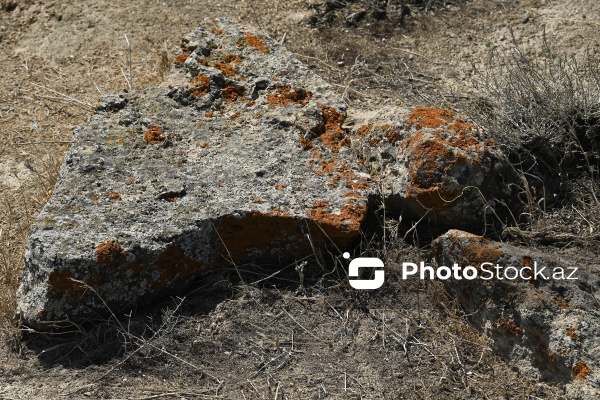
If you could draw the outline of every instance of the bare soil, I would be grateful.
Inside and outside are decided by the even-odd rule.
[[[599,50],[600,3],[593,0],[499,0],[390,2],[385,8],[382,1],[281,0],[255,1],[105,1],[68,1],[0,0],[0,343],[0,399],[101,398],[158,398],[295,399],[340,398],[561,398],[561,388],[528,379],[491,354],[485,338],[477,332],[437,282],[402,281],[397,274],[399,261],[428,259],[426,242],[410,234],[412,246],[399,239],[364,243],[364,251],[386,258],[387,284],[375,293],[359,293],[348,288],[340,265],[314,264],[302,285],[293,265],[266,280],[274,271],[249,270],[224,272],[206,278],[184,299],[168,299],[142,311],[81,327],[79,332],[48,334],[33,333],[12,320],[28,228],[50,195],[74,128],[90,116],[100,94],[158,84],[168,73],[182,36],[213,18],[226,18],[255,26],[285,43],[292,52],[326,79],[356,109],[376,109],[384,105],[411,106],[429,104],[468,112],[479,94],[481,75],[490,50],[514,47],[513,37],[532,58],[541,52],[544,35],[561,52],[578,55]],[[561,225],[593,229],[580,218],[561,211],[555,220],[571,221]],[[583,247],[574,252],[594,260],[594,247]],[[411,226],[392,226],[400,239]]]

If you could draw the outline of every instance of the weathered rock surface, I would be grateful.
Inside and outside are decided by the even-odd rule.
[[[489,142],[477,138],[477,127],[453,111],[427,107],[419,107],[412,110],[392,108],[371,113],[351,113],[349,121],[352,125],[353,147],[369,171],[380,185],[387,211],[392,214],[403,215],[418,219],[425,214],[440,227],[463,229],[476,233],[484,231],[487,226],[499,220],[514,222],[513,217],[518,218],[521,207],[519,196],[521,181],[508,159]]]
[[[483,267],[493,271],[497,263],[500,268],[500,277],[514,278],[516,271],[523,271],[516,279],[465,280],[450,279],[444,281],[445,287],[460,303],[473,322],[491,338],[495,351],[523,372],[535,378],[539,377],[556,384],[565,384],[568,398],[577,399],[599,398],[600,394],[597,384],[600,374],[600,323],[597,300],[594,295],[599,289],[598,266],[582,264],[571,260],[488,240],[479,236],[456,230],[451,230],[433,242],[433,249],[438,266],[452,267],[456,262],[462,269],[471,265],[480,271],[480,277],[489,277],[488,273],[481,271],[481,263],[492,263]],[[579,268],[573,275],[578,280],[565,280],[573,271],[573,266]]]
[[[369,197],[376,192],[368,176],[352,152],[349,139],[340,126],[345,119],[345,105],[324,82],[277,43],[236,24],[221,22],[209,29],[199,29],[182,40],[182,53],[175,58],[175,68],[162,86],[127,94],[106,96],[90,120],[76,130],[52,197],[31,229],[19,298],[19,313],[26,323],[41,328],[56,321],[75,320],[108,313],[107,306],[115,311],[182,290],[202,272],[217,267],[243,263],[278,264],[293,262],[313,253],[313,246],[345,249],[357,236],[367,213]]]

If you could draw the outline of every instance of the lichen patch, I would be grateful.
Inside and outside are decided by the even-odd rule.
[[[220,62],[215,62],[212,66],[217,69],[221,71],[225,77],[232,77],[236,75],[236,72],[234,68],[230,65],[224,62],[218,61]]]
[[[321,104],[322,112],[322,125],[317,128],[319,134],[318,138],[322,144],[330,148],[335,155],[343,147],[350,147],[350,140],[346,132],[341,127],[345,119],[345,115],[339,112],[334,107]]]
[[[191,53],[183,53],[176,56],[174,62],[176,64],[182,64],[189,58],[190,54]]]
[[[159,256],[155,264],[156,269],[160,274],[158,279],[149,281],[150,285],[155,289],[162,290],[175,283],[190,276],[194,273],[204,271],[206,268],[203,263],[186,256],[180,248],[174,245],[169,245]]]
[[[237,86],[230,83],[228,83],[223,90],[222,96],[224,101],[230,102],[234,102],[244,95],[245,91],[244,87],[240,86]]]
[[[297,104],[306,105],[312,97],[312,92],[301,88],[293,88],[289,85],[278,85],[275,92],[271,94],[267,98],[267,102],[273,106],[285,106],[289,104]]]
[[[572,368],[573,379],[577,381],[582,381],[587,380],[587,377],[592,371],[584,361],[580,361]]]
[[[158,144],[165,140],[165,138],[163,130],[160,126],[155,125],[151,125],[144,133],[144,140],[150,144]]]
[[[405,128],[407,130],[414,128],[418,130],[424,128],[438,128],[451,122],[454,117],[455,113],[454,111],[450,110],[431,107],[417,107],[409,114],[407,120]]]
[[[114,201],[121,201],[122,199],[119,193],[115,191],[108,191],[104,193],[106,194],[105,195],[109,200]]]
[[[194,86],[187,91],[191,96],[201,97],[207,94],[210,89],[210,78],[205,75],[200,75],[193,78],[189,83]]]
[[[101,243],[96,246],[96,259],[99,264],[103,266],[113,266],[120,263],[124,260],[124,253],[120,245],[117,241],[113,240],[108,240],[105,242]]]
[[[267,53],[269,52],[269,48],[265,45],[265,43],[256,36],[252,35],[247,35],[245,38],[245,42],[249,45],[256,48],[259,52],[263,53]]]

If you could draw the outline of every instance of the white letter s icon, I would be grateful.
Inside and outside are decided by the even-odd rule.
[[[361,290],[379,289],[384,284],[384,270],[380,269],[374,270],[374,279],[369,279],[365,280],[361,279],[350,279],[349,282],[353,288]],[[351,261],[349,265],[349,278],[357,278],[359,274],[359,268],[384,268],[384,262],[378,258],[370,258],[366,257],[364,258],[357,258]]]

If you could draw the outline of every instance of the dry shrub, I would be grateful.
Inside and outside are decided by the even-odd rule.
[[[546,212],[574,206],[593,212],[598,204],[597,189],[597,177],[600,164],[600,108],[598,102],[600,95],[600,61],[596,55],[586,52],[579,56],[562,54],[556,51],[545,38],[539,57],[527,56],[513,36],[513,45],[506,51],[491,50],[478,84],[484,95],[473,111],[479,123],[506,153],[528,183],[523,189],[528,201],[529,211],[526,220],[530,227],[546,216]]]

